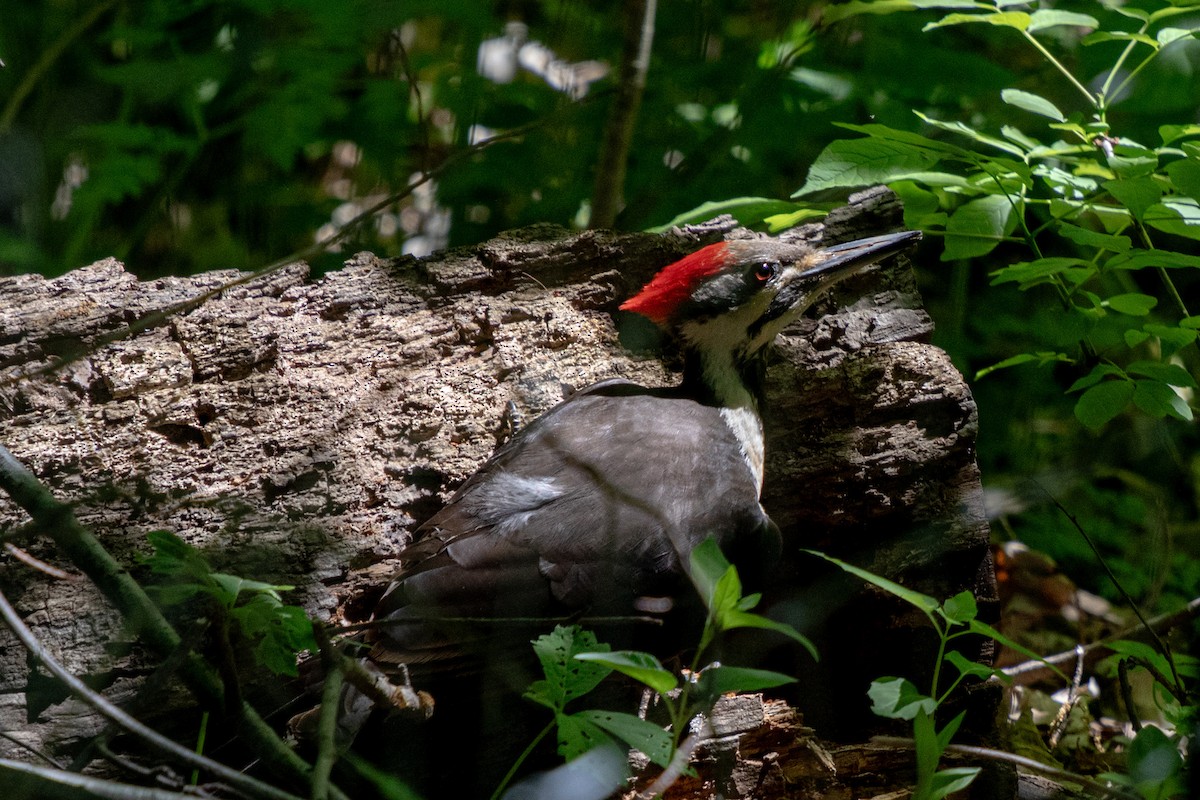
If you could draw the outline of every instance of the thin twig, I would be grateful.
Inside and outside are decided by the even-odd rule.
[[[1059,768],[1050,766],[1029,758],[1004,751],[970,745],[950,744],[946,747],[946,752],[954,752],[992,760],[1010,763],[1063,781],[1073,782],[1122,800],[1142,800],[1140,795],[1120,787],[1110,786],[1088,777]],[[901,746],[911,749],[915,748],[915,741],[909,738],[886,736],[875,736],[871,741],[875,743],[894,746]]]
[[[199,767],[252,795],[277,800],[301,800],[296,796],[229,767],[197,754],[149,728],[89,688],[59,663],[25,624],[0,590],[0,617],[30,654],[77,697],[101,714],[162,752],[190,765]]]
[[[327,800],[329,792],[329,777],[338,754],[336,736],[341,693],[344,676],[336,650],[329,637],[324,626],[314,621],[312,628],[320,649],[321,661],[324,672],[324,684],[317,727],[317,756],[314,762],[311,796],[312,800]]]
[[[1109,654],[1111,643],[1122,640],[1133,639],[1150,630],[1168,630],[1190,619],[1200,615],[1200,596],[1178,610],[1152,618],[1147,625],[1140,624],[1083,647],[1086,657],[1095,657],[1100,653]],[[1004,674],[1013,677],[1026,677],[1050,670],[1048,665],[1057,666],[1068,663],[1076,657],[1075,649],[1036,660],[1031,660],[1001,669]]]
[[[1127,591],[1110,568],[1092,539],[1075,516],[1054,496],[1039,483],[1034,483],[1061,513],[1065,515],[1089,547],[1109,579],[1145,628],[1170,666],[1175,686],[1182,691],[1182,683],[1175,665],[1170,647],[1148,623],[1139,606]]]
[[[139,787],[66,771],[35,766],[31,764],[0,758],[0,782],[11,790],[16,787],[41,789],[28,794],[18,790],[18,796],[35,797],[57,797],[69,794],[77,797],[77,793],[68,790],[81,790],[89,796],[109,800],[196,800],[197,794],[187,794],[155,788]]]
[[[4,739],[34,755],[52,765],[54,768],[63,769],[64,765],[52,756],[22,740],[9,732],[0,730],[0,738]]]
[[[10,542],[4,542],[4,549],[10,556],[56,580],[78,580],[80,576],[67,572],[36,558],[23,549],[18,547]]]

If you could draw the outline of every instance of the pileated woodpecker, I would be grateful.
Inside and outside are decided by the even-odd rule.
[[[692,591],[686,576],[691,549],[710,536],[742,571],[761,572],[779,551],[779,533],[760,505],[764,460],[763,428],[759,414],[762,355],[775,336],[835,282],[916,243],[921,233],[905,231],[821,249],[766,239],[725,241],[704,248],[665,268],[620,309],[641,314],[678,336],[684,351],[683,383],[674,388],[647,388],[622,380],[608,380],[579,391],[534,422],[498,450],[417,533],[415,541],[401,554],[405,563],[377,606],[373,661],[448,668],[469,650],[482,622],[653,613],[681,600]]]

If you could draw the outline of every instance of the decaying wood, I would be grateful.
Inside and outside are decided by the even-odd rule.
[[[628,352],[647,330],[615,308],[661,266],[733,230],[721,222],[661,236],[535,228],[423,259],[381,259],[363,253],[316,281],[300,263],[234,289],[130,338],[93,348],[97,338],[237,277],[233,271],[141,282],[112,259],[49,280],[36,276],[0,278],[0,439],[134,571],[154,529],[169,529],[197,547],[222,571],[298,587],[291,597],[322,619],[363,620],[413,529],[518,426],[560,401],[569,390],[614,375],[656,385],[673,382],[671,370],[653,355]],[[727,791],[764,797],[764,785],[794,786],[838,763],[837,775],[869,769],[876,751],[815,738],[860,742],[877,729],[864,700],[868,681],[884,673],[927,676],[934,653],[921,615],[799,552],[813,546],[941,598],[969,588],[986,605],[994,601],[975,455],[976,411],[966,385],[944,353],[927,342],[932,328],[904,257],[853,279],[781,339],[769,376],[766,508],[783,529],[789,550],[767,602],[772,612],[815,636],[824,654],[820,667],[788,651],[763,655],[802,677],[791,707],[772,700],[769,719],[727,738],[734,765]],[[132,699],[152,663],[138,651],[118,650],[122,623],[85,581],[56,580],[6,555],[0,582],[30,625],[76,675],[89,676],[118,702]],[[26,718],[28,671],[22,650],[0,631],[0,729],[41,750],[69,752],[99,727],[78,705],[41,696]],[[900,228],[899,210],[891,193],[875,189],[796,236],[834,242]],[[23,535],[26,516],[0,497],[0,525],[7,541],[58,567],[62,559],[41,539]],[[0,740],[0,755],[25,758],[9,741]],[[986,710],[975,722],[978,733],[991,728]],[[289,687],[276,687],[272,699],[286,700]]]

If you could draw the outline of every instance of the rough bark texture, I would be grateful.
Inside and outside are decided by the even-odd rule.
[[[199,548],[221,570],[299,588],[292,598],[321,618],[360,620],[367,615],[409,535],[521,420],[532,419],[575,388],[615,374],[655,385],[674,380],[660,359],[623,350],[646,329],[614,309],[658,268],[733,229],[719,223],[665,236],[531,229],[420,260],[354,256],[343,269],[311,282],[302,263],[234,289],[140,334],[92,349],[98,337],[237,277],[234,271],[141,282],[110,259],[51,280],[35,276],[0,278],[0,439],[96,532],[119,560],[135,568],[149,531],[168,528]],[[919,614],[798,552],[803,547],[819,548],[941,598],[969,588],[986,604],[994,600],[974,450],[976,411],[968,389],[943,352],[927,343],[931,327],[904,257],[844,284],[820,309],[827,316],[802,322],[782,337],[769,376],[766,508],[783,530],[789,551],[768,600],[774,612],[817,637],[824,655],[821,666],[786,650],[765,657],[803,678],[793,700],[819,736],[859,742],[876,729],[866,708],[865,685],[880,674],[926,675],[932,663],[931,639]],[[54,580],[5,556],[0,583],[30,624],[74,672],[91,677],[116,700],[131,698],[151,664],[137,651],[120,653],[121,622],[85,581]],[[814,769],[809,786],[836,786],[823,755],[791,709],[769,704],[771,718],[732,739],[734,771],[722,768],[727,786],[762,797],[778,796]],[[24,652],[0,630],[0,729],[35,747],[65,753],[99,727],[73,700],[44,707],[54,697],[32,689]],[[900,228],[899,211],[891,194],[877,189],[796,235],[833,242]],[[52,564],[60,559],[43,540],[22,536],[25,514],[0,496],[0,526],[9,540]],[[860,748],[834,757],[842,777],[873,752]],[[789,745],[757,747],[782,727]],[[46,375],[37,372],[79,352],[83,355]],[[0,755],[28,757],[2,739]]]

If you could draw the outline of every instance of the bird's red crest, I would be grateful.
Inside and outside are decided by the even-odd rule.
[[[728,246],[726,242],[720,242],[701,249],[665,267],[636,295],[621,305],[619,309],[640,314],[659,324],[665,323],[676,309],[692,292],[699,282],[721,270],[728,262]]]

